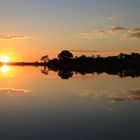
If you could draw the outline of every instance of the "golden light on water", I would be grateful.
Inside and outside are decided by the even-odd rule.
[[[10,71],[10,67],[6,65],[3,65],[1,68],[1,72],[5,74],[6,74]]]
[[[9,62],[10,59],[9,56],[2,56],[0,60],[2,62],[6,62],[4,63]]]

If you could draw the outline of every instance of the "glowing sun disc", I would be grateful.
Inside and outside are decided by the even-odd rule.
[[[0,62],[9,62],[9,57],[8,56],[4,56],[3,57],[2,56],[0,60],[2,61]]]

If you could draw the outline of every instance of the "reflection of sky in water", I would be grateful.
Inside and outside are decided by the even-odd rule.
[[[11,67],[10,73],[12,69],[14,76],[10,77],[4,77],[0,75],[0,122],[0,137],[4,139],[32,139],[36,140],[41,139],[64,139],[73,140],[81,139],[79,140],[104,139],[134,139],[138,139],[139,135],[140,123],[139,119],[140,117],[140,109],[139,111],[140,103],[140,90],[139,88],[140,78],[120,78],[116,76],[109,76],[105,75],[101,76],[96,76],[92,78],[72,78],[68,80],[62,80],[52,73],[52,79],[50,75],[44,75],[40,72],[40,68],[24,67]],[[19,93],[25,93],[23,94],[17,94]]]
[[[82,97],[97,99],[99,100],[100,99],[104,98],[109,100],[113,102],[117,102],[129,100],[140,100],[140,89],[119,89],[105,90],[95,91],[91,89],[86,89],[84,90],[80,93],[78,94]]]

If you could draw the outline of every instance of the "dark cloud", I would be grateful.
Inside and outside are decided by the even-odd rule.
[[[125,35],[126,38],[131,39],[140,39],[140,31],[136,31],[134,32],[130,32]]]
[[[0,40],[7,40],[20,39],[24,39],[26,37],[24,36],[20,35],[22,36],[18,35],[0,35]]]
[[[119,26],[113,26],[107,30],[110,32],[118,32],[126,30],[127,28]]]
[[[131,28],[127,31],[130,32],[134,32],[132,33],[136,32],[140,32],[140,28],[138,27],[136,28]]]

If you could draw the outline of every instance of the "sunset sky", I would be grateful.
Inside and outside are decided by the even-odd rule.
[[[140,0],[0,0],[0,56],[4,55],[8,55],[11,57],[11,61],[34,61],[39,60],[40,57],[45,54],[53,55],[63,49],[73,50],[73,52],[77,52],[77,54],[80,49],[80,53],[85,51],[91,53],[95,52],[102,55],[110,55],[117,54],[121,52],[140,52]]]

